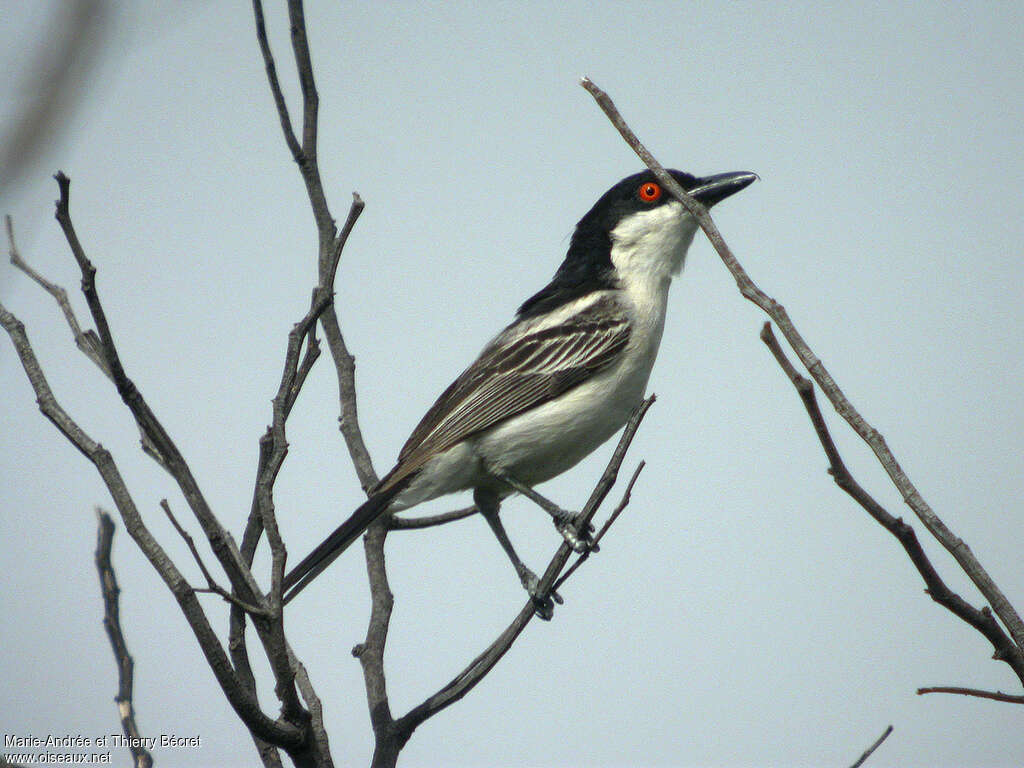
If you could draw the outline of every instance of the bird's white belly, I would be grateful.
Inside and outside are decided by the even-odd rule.
[[[487,469],[497,469],[530,486],[544,482],[571,468],[605,442],[623,426],[643,399],[662,335],[668,284],[667,279],[647,294],[640,294],[645,301],[631,304],[631,337],[623,356],[612,366],[558,397],[466,440],[427,461],[408,487],[396,499],[391,508],[397,511],[448,493],[496,484]]]
[[[622,427],[643,398],[647,376],[633,376],[624,381],[612,372],[605,372],[550,402],[536,408],[526,415],[512,419],[481,436],[474,443],[474,452],[489,466],[500,469],[526,484],[533,485],[549,480],[575,465],[606,441]]]

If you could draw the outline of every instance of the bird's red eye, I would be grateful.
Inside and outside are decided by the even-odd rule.
[[[662,189],[657,183],[651,182],[646,182],[639,187],[638,191],[638,195],[641,200],[645,202],[655,202],[662,196]]]

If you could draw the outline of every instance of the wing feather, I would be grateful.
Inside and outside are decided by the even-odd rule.
[[[417,470],[431,457],[446,450],[467,438],[557,397],[582,383],[615,361],[628,342],[630,330],[627,318],[613,298],[603,297],[580,312],[555,325],[521,335],[507,332],[498,337],[444,392],[418,425],[400,452],[398,464],[380,485],[384,489]]]

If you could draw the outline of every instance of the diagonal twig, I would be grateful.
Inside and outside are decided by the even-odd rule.
[[[820,360],[813,352],[794,325],[784,307],[766,294],[754,283],[725,242],[705,207],[687,194],[664,169],[638,139],[623,118],[608,95],[588,78],[584,77],[581,82],[626,141],[663,184],[685,207],[698,222],[722,260],[733,276],[742,295],[766,312],[778,326],[800,360],[839,413],[872,450],[907,504],[930,532],[953,556],[995,611],[1014,639],[1017,655],[1024,646],[1024,623],[1020,616],[965,543],[948,528],[927,503],[902,469],[881,435],[853,406]]]
[[[898,540],[925,582],[927,594],[936,602],[973,627],[991,642],[995,650],[994,659],[1007,662],[1024,684],[1024,662],[1013,643],[987,608],[976,609],[945,584],[921,546],[912,527],[889,513],[852,477],[834,442],[817,402],[813,383],[799,374],[788,359],[771,329],[770,323],[764,323],[760,336],[798,392],[829,462],[829,473],[840,488],[849,495],[874,519]]]
[[[591,553],[598,551],[598,545],[610,528],[629,504],[633,488],[646,464],[642,460],[638,465],[627,485],[618,504],[594,537],[589,548],[585,550],[559,578],[552,587],[552,591],[556,592],[586,560],[590,557]]]
[[[66,289],[48,280],[24,261],[16,245],[11,216],[7,215],[5,219],[11,264],[23,272],[39,285],[56,300],[67,322],[77,346],[109,379],[114,379],[104,358],[99,339],[93,330],[83,331],[71,306]]]
[[[144,746],[136,721],[133,700],[134,662],[127,645],[120,623],[119,604],[120,589],[112,566],[111,553],[115,525],[110,515],[100,508],[96,508],[98,522],[97,547],[95,553],[95,562],[98,570],[104,606],[104,616],[103,623],[111,645],[118,668],[119,678],[118,694],[115,698],[124,735],[127,737],[135,768],[152,768],[153,758]]]
[[[225,590],[216,583],[201,557],[192,537],[182,526],[174,515],[167,500],[162,498],[160,505],[174,528],[185,542],[205,579],[208,585],[206,589],[192,588],[197,592],[207,592],[219,595],[225,600],[250,614],[267,618],[271,617],[271,612],[264,608],[246,603]]]
[[[878,739],[852,764],[850,768],[860,768],[867,760],[878,748],[893,731],[893,726],[889,725]]]
[[[462,698],[480,682],[501,659],[536,614],[536,603],[530,598],[510,624],[491,644],[444,687],[394,722],[394,728],[401,734],[410,734],[425,720]],[[656,398],[652,394],[633,413],[625,428],[606,468],[579,515],[577,525],[580,530],[585,530],[616,481],[621,464],[644,417]],[[540,598],[551,593],[555,582],[573,553],[569,543],[562,542],[537,585]]]

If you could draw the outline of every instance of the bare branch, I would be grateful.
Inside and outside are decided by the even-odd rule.
[[[323,721],[322,704],[310,680],[306,669],[289,646],[288,651],[290,660],[293,667],[296,683],[311,715],[310,726],[313,732],[313,743],[319,747],[318,758],[318,768],[333,768],[333,761],[330,754],[328,736]]]
[[[82,290],[94,321],[103,353],[118,392],[122,400],[132,413],[141,431],[152,443],[152,447],[163,459],[161,464],[175,480],[208,539],[212,549],[228,576],[233,588],[249,603],[259,599],[260,591],[247,567],[243,563],[230,537],[211,510],[194,477],[188,464],[133,382],[129,379],[122,365],[95,283],[96,270],[86,255],[73,225],[69,205],[70,179],[59,171],[56,177],[61,195],[56,205],[56,217],[82,273]]]
[[[1006,694],[999,691],[993,692],[978,689],[959,687],[952,687],[945,686],[941,687],[927,687],[917,689],[916,694],[921,695],[933,693],[944,693],[962,695],[989,699],[1004,702],[1020,704],[1024,704],[1024,695],[1020,695]]]
[[[104,606],[104,616],[103,623],[112,647],[119,674],[118,696],[114,699],[117,704],[123,731],[129,742],[135,768],[151,768],[153,763],[151,754],[142,745],[141,734],[136,724],[133,700],[134,661],[128,650],[121,626],[119,612],[119,596],[120,590],[111,561],[112,544],[115,527],[110,515],[99,508],[95,508],[99,524],[95,562],[98,570]]]
[[[303,126],[301,146],[295,134],[277,74],[276,67],[267,37],[261,0],[253,0],[257,37],[271,89],[286,142],[303,178],[321,240],[321,254],[325,242],[332,242],[334,238],[334,221],[331,216],[324,192],[317,161],[317,135],[318,101],[305,27],[304,13],[301,0],[289,0],[288,8],[293,50],[303,95]]]
[[[593,97],[626,141],[663,184],[686,208],[698,222],[736,281],[741,294],[768,314],[780,329],[805,367],[832,403],[836,410],[870,447],[906,502],[930,532],[953,556],[992,606],[1013,637],[1019,653],[1024,644],[1024,622],[966,544],[949,529],[926,502],[900,466],[880,433],[868,423],[852,405],[830,374],[794,326],[784,307],[766,294],[754,283],[728,247],[705,207],[688,195],[650,154],[626,123],[607,94],[586,77],[580,83]]]
[[[565,571],[552,587],[553,593],[557,591],[586,560],[590,557],[591,553],[598,551],[598,545],[610,528],[629,504],[632,490],[645,466],[645,462],[641,461],[638,465],[627,485],[619,503],[594,537],[589,548],[580,554],[576,561]]]
[[[257,37],[285,139],[305,183],[319,233],[319,287],[332,291],[340,256],[349,235],[364,207],[362,199],[355,192],[345,224],[337,235],[324,192],[317,159],[317,135],[318,101],[302,6],[300,0],[288,0],[293,49],[303,95],[303,137],[301,147],[295,134],[277,74],[276,65],[268,42],[261,0],[253,0]],[[340,412],[339,423],[362,489],[367,490],[377,482],[377,475],[359,429],[354,380],[354,359],[346,347],[333,303],[322,315],[321,324],[336,367],[339,386]]]
[[[281,587],[286,556],[286,551],[278,529],[274,512],[273,487],[288,451],[285,428],[288,417],[306,376],[319,354],[319,348],[313,330],[318,319],[333,300],[329,291],[319,288],[314,292],[311,309],[289,332],[284,366],[278,391],[272,402],[272,424],[268,431],[271,442],[269,456],[258,472],[254,497],[264,529],[267,533],[272,555],[272,572],[271,603],[275,611],[280,611]],[[298,359],[305,339],[307,351],[301,367]]]
[[[385,517],[388,530],[415,530],[442,525],[464,519],[478,512],[477,506],[471,506],[439,514],[412,518],[395,515]]]
[[[335,365],[339,392],[339,427],[353,463],[360,484],[364,491],[369,491],[377,482],[378,478],[359,426],[357,400],[355,386],[355,359],[350,353],[344,340],[335,308],[333,304],[321,315],[321,326]],[[321,284],[332,289],[341,250],[353,226],[364,208],[364,204],[358,194],[353,194],[353,199],[346,222],[336,242],[330,249],[330,259],[321,258],[319,271]]]
[[[49,281],[23,260],[15,242],[12,219],[8,214],[5,218],[11,264],[26,274],[52,296],[57,302],[66,320],[78,347],[109,379],[113,378],[104,358],[99,340],[95,332],[91,330],[83,332],[69,301],[67,291],[62,287]]]
[[[302,731],[290,723],[269,718],[260,711],[257,701],[240,683],[217,636],[198,602],[194,591],[145,525],[110,453],[81,429],[59,404],[53,394],[26,335],[23,324],[0,304],[0,324],[9,335],[35,393],[40,410],[76,448],[93,463],[109,491],[128,532],[174,595],[206,659],[228,700],[244,723],[257,735],[285,747],[296,747],[304,741]]]
[[[527,601],[519,613],[495,641],[444,687],[395,722],[394,729],[406,738],[425,720],[462,698],[483,679],[505,654],[535,615],[536,606],[532,599]],[[614,484],[624,457],[645,415],[656,398],[652,394],[632,415],[603,474],[577,518],[577,530],[586,530],[601,504]],[[553,557],[538,584],[539,595],[549,595],[557,578],[573,553],[572,548],[564,541]]]
[[[181,525],[174,515],[166,499],[161,499],[160,505],[174,528],[184,540],[203,575],[208,585],[206,589],[193,588],[196,592],[201,593],[205,592],[219,595],[225,600],[250,614],[267,618],[271,616],[270,610],[246,603],[225,590],[216,583],[201,557],[191,536]]]
[[[848,470],[833,440],[817,403],[813,383],[800,375],[789,361],[771,330],[770,323],[764,323],[760,336],[798,392],[830,464],[829,471],[837,485],[850,496],[881,525],[897,539],[924,580],[927,592],[931,598],[981,633],[992,643],[995,650],[994,658],[1007,662],[1024,684],[1024,657],[986,608],[976,609],[947,587],[923,550],[912,527],[892,515],[857,483]]]
[[[295,135],[288,109],[280,84],[275,64],[267,36],[261,0],[253,0],[253,6],[257,37],[272,94],[278,114],[286,143],[296,163],[301,167],[304,162],[302,150]]]
[[[379,519],[369,527],[364,538],[364,546],[371,597],[371,613],[364,642],[353,649],[352,654],[358,658],[363,671],[364,683],[371,722],[375,735],[374,765],[385,765],[389,762],[381,753],[385,751],[396,755],[401,748],[391,737],[394,725],[389,704],[384,667],[384,653],[394,602],[394,598],[390,588],[385,562],[384,545],[387,533],[386,520]]]
[[[851,768],[858,768],[865,763],[865,762],[893,731],[893,726],[889,725],[882,734],[861,756],[857,761],[851,765]]]

